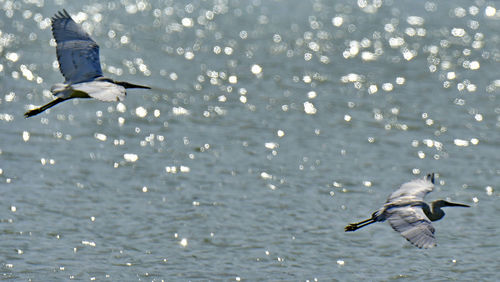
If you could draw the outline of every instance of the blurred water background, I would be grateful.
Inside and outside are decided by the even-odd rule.
[[[500,123],[500,12],[495,1],[432,1],[300,0],[86,1],[0,0],[0,270],[2,279],[47,281],[74,280],[146,281],[177,280],[276,281],[437,280],[499,281],[499,236]],[[64,80],[58,70],[49,19],[63,7],[88,31],[101,48],[101,59],[105,76],[154,87],[152,91],[130,90],[125,102],[107,103],[91,100],[73,100],[59,105],[35,117],[23,119],[26,109],[52,101],[50,85]],[[344,225],[369,217],[400,184],[436,171],[437,187],[428,200],[441,198],[473,205],[470,209],[448,208],[445,219],[435,223],[438,247],[425,251],[415,248],[383,222],[352,233],[343,232]]]

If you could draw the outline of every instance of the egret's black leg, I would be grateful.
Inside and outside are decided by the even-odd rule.
[[[376,222],[373,218],[372,218],[356,223],[352,223],[348,225],[344,228],[345,232],[355,231],[356,230],[363,227],[373,223]]]
[[[40,107],[29,111],[24,114],[25,118],[30,118],[28,117],[34,116],[60,103],[68,99],[58,98]]]

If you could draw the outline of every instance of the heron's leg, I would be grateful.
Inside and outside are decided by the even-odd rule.
[[[25,118],[30,118],[28,117],[34,116],[60,103],[68,99],[58,98],[40,107],[29,111],[24,114]]]
[[[345,232],[354,231],[358,229],[373,223],[376,222],[374,218],[372,218],[356,223],[352,223],[348,225],[344,228]]]

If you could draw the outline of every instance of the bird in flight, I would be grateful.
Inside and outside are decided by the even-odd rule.
[[[95,41],[74,21],[65,9],[55,14],[52,18],[52,30],[53,36],[57,44],[56,51],[60,70],[65,79],[65,83],[58,83],[52,86],[51,91],[56,99],[38,108],[30,110],[23,115],[27,118],[36,115],[64,101],[75,98],[94,98],[103,101],[120,101],[124,99],[126,95],[126,89],[133,88],[152,89],[147,86],[138,85],[126,82],[115,81],[109,78],[103,77],[99,56],[99,47]]]
[[[423,201],[424,197],[434,189],[434,172],[421,179],[414,180],[403,184],[400,188],[391,194],[382,208],[372,214],[371,218],[357,223],[350,224],[345,227],[345,232],[353,231],[373,223],[387,220],[394,230],[398,232],[411,243],[419,248],[430,248],[436,246],[436,240],[434,235],[435,229],[430,222],[440,220],[445,214],[441,208],[454,206],[461,207],[471,207],[465,204],[453,203],[442,200],[433,201],[430,206]]]

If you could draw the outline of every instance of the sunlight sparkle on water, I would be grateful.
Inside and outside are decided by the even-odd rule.
[[[339,16],[335,16],[337,17],[332,18],[332,24],[336,27],[340,27],[343,23],[343,18]]]
[[[377,59],[377,55],[374,53],[366,51],[364,51],[361,53],[361,57],[363,61],[373,61]]]
[[[53,159],[51,159],[41,158],[40,161],[43,166],[47,165],[48,164],[53,165],[55,164],[55,160]]]
[[[476,70],[480,68],[480,63],[477,61],[473,61],[469,63],[469,69],[474,70]]]
[[[485,15],[488,17],[494,17],[496,14],[496,8],[491,6],[487,6],[485,9]]]
[[[462,28],[454,28],[451,30],[451,34],[456,37],[462,37],[466,35],[466,31]]]
[[[394,88],[393,84],[391,83],[385,83],[382,85],[382,89],[387,92],[389,92],[393,90]]]
[[[489,196],[493,195],[494,190],[493,187],[489,186],[487,186],[486,188],[485,186],[486,194]]]
[[[234,84],[235,84],[239,81],[238,80],[236,75],[230,75],[228,79],[229,83]]]
[[[96,243],[91,241],[84,240],[80,242],[82,243],[80,244],[87,246],[95,247],[96,245]]]
[[[188,240],[185,238],[183,238],[179,243],[182,247],[186,247],[188,244]]]
[[[181,24],[185,27],[193,27],[194,23],[193,19],[191,18],[184,18],[181,20]]]
[[[266,172],[263,172],[260,174],[261,178],[266,179],[272,179],[272,175],[271,175]]]
[[[126,107],[125,104],[124,104],[120,102],[116,105],[116,110],[123,113],[124,112],[126,111]]]
[[[105,134],[99,133],[95,133],[94,137],[99,140],[104,142],[105,141],[107,140],[107,136]]]
[[[19,57],[20,57],[19,54],[18,54],[14,52],[10,52],[6,54],[5,57],[8,60],[14,62],[18,61]]]
[[[454,144],[457,146],[461,147],[465,147],[469,145],[469,141],[461,139],[454,139]]]
[[[191,113],[186,109],[185,108],[178,106],[180,107],[173,107],[172,110],[173,114],[176,115],[188,115]]]
[[[262,71],[262,67],[260,65],[254,64],[253,66],[252,64],[251,71],[254,75],[257,75],[261,73]]]
[[[16,94],[14,92],[10,92],[4,96],[5,102],[13,102],[15,99],[16,98]]]
[[[125,153],[123,156],[126,161],[129,162],[136,162],[138,160],[138,156],[137,154],[129,153]]]
[[[416,16],[409,16],[407,19],[408,24],[413,25],[415,25],[420,26],[424,24],[424,18]]]
[[[34,78],[34,77],[33,73],[29,70],[27,66],[23,64],[23,65],[20,66],[20,69],[22,74],[28,81],[32,81]]]
[[[378,90],[378,89],[377,85],[371,84],[373,85],[370,85],[368,89],[368,92],[371,96],[371,94],[375,94]]]
[[[23,131],[22,137],[24,142],[27,142],[30,138],[30,133],[27,131]]]
[[[417,154],[420,159],[424,159],[425,157],[425,153],[422,151],[418,151],[418,153]]]
[[[271,142],[267,142],[266,144],[265,142],[265,147],[268,149],[274,149],[278,147],[279,145],[277,143]]]
[[[146,117],[147,113],[148,113],[146,109],[143,107],[141,106],[136,108],[135,112],[138,117],[142,118]]]
[[[186,51],[184,55],[185,59],[190,60],[194,59],[195,55],[193,52],[189,51]]]
[[[396,80],[396,84],[401,85],[403,85],[405,83],[406,79],[403,77],[397,77]]]
[[[120,41],[121,44],[124,45],[128,44],[129,42],[129,37],[128,37],[124,35],[125,36],[121,36]]]
[[[175,174],[178,172],[185,173],[186,173],[190,172],[190,168],[187,166],[183,166],[182,164],[179,168],[175,166],[166,166],[165,169],[166,173]]]
[[[316,114],[317,111],[313,103],[307,101],[305,102],[304,103],[304,112],[307,114],[311,115]]]

